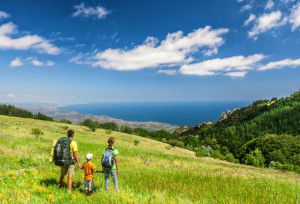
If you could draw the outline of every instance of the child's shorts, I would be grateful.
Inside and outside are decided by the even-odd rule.
[[[93,184],[94,186],[93,181],[94,180],[84,180],[84,189],[88,191],[92,191],[93,189]]]

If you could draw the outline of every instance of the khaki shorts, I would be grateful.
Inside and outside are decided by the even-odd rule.
[[[75,165],[71,165],[67,167],[61,167],[61,176],[66,176],[68,173],[68,176],[73,176],[74,174],[75,169]]]

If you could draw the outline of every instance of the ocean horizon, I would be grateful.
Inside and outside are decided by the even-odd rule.
[[[150,121],[155,122],[166,123],[172,125],[178,126],[183,125],[191,126],[207,121],[216,121],[220,117],[221,113],[228,110],[232,110],[238,108],[244,107],[252,103],[248,101],[227,101],[225,102],[127,102],[123,103],[115,102],[107,103],[109,102],[97,103],[77,104],[61,107],[61,110],[65,110],[74,111],[84,114],[105,115],[111,117],[128,121],[148,122]]]

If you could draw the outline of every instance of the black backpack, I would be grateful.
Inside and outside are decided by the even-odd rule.
[[[67,137],[63,137],[59,139],[58,139],[54,148],[54,152],[53,156],[54,164],[57,166],[66,167],[72,164],[75,164],[74,160],[71,155],[71,150],[70,146],[71,142],[71,139]]]

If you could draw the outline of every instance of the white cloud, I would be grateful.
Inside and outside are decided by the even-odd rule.
[[[5,19],[10,17],[11,16],[7,13],[3,11],[0,11],[0,20]]]
[[[252,7],[252,5],[251,4],[247,4],[243,6],[240,11],[242,12],[250,10]]]
[[[169,66],[181,65],[193,61],[191,54],[204,48],[210,50],[215,50],[212,52],[217,53],[218,49],[224,42],[222,35],[230,31],[224,28],[218,29],[212,29],[209,25],[204,28],[200,28],[184,36],[182,31],[168,34],[164,40],[159,43],[158,39],[153,37],[149,37],[141,44],[130,50],[114,49],[108,49],[102,52],[97,53],[94,58],[95,62],[91,65],[107,69],[113,69],[123,71],[129,71],[147,68],[152,68],[164,65]]]
[[[12,61],[10,62],[10,66],[13,67],[19,67],[24,65],[24,63],[21,58],[17,57]]]
[[[241,72],[245,72],[248,70],[252,70],[256,67],[257,63],[261,61],[266,56],[259,54],[254,54],[256,55],[251,55],[247,57],[243,56],[235,56],[227,58],[218,58],[204,61],[197,63],[192,64],[184,65],[179,69],[180,74],[191,75],[197,75],[201,76],[208,75],[225,74],[229,76],[232,75],[237,75],[237,73],[233,74],[232,72],[238,71]],[[242,75],[241,73],[238,74]]]
[[[177,72],[177,70],[171,69],[161,69],[163,70],[158,70],[157,73],[162,74],[171,75],[175,75]]]
[[[244,71],[239,71],[241,72],[229,72],[224,75],[234,78],[242,78],[248,73]]]
[[[48,60],[44,62],[36,59],[37,58],[31,57],[29,57],[25,59],[21,59],[20,57],[16,57],[13,61],[10,62],[10,66],[13,67],[18,67],[23,66],[27,64],[30,64],[34,66],[53,66],[56,64],[52,61]]]
[[[271,62],[265,65],[260,67],[259,70],[264,71],[264,70],[277,69],[281,69],[285,67],[300,67],[300,58],[298,59],[283,59],[285,60]]]
[[[84,3],[80,3],[80,4],[74,6],[75,12],[71,15],[74,17],[82,16],[85,17],[93,17],[98,19],[102,19],[106,17],[110,12],[106,8],[97,6],[98,7],[86,7]]]
[[[281,11],[276,11],[266,14],[264,14],[259,17],[255,20],[255,24],[251,30],[251,31],[248,32],[249,37],[256,39],[258,35],[272,29],[283,25],[287,22],[287,18],[282,17],[282,15]]]
[[[47,40],[37,35],[27,35],[22,37],[16,38],[12,38],[12,34],[17,34],[17,26],[14,24],[10,22],[11,23],[7,23],[0,26],[0,50],[27,50],[32,49],[37,51],[41,53],[45,53],[53,55],[58,55],[61,51],[60,49],[52,44]]]
[[[292,29],[293,31],[297,29],[299,26],[300,28],[300,3],[299,3],[293,7],[290,17],[290,22],[292,25]]]
[[[251,13],[249,17],[244,23],[244,25],[247,26],[256,19],[256,15],[252,14]]]
[[[80,53],[76,55],[69,60],[69,63],[73,63],[79,65],[92,65],[92,53],[88,53],[82,54],[84,53]]]
[[[273,0],[268,0],[266,5],[265,8],[265,9],[269,10],[273,8],[274,6],[275,5]]]

